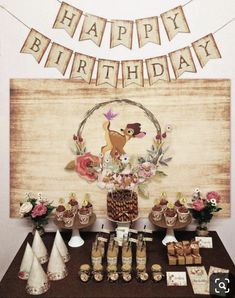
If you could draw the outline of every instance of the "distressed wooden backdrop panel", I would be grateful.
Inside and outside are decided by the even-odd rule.
[[[119,98],[127,98],[141,103],[155,114],[163,129],[168,124],[172,125],[173,129],[168,139],[170,146],[169,154],[174,157],[165,171],[168,176],[163,178],[157,183],[151,182],[149,186],[150,194],[150,200],[139,199],[139,203],[141,216],[147,216],[155,200],[162,191],[166,191],[170,200],[174,201],[176,192],[181,191],[189,197],[194,189],[198,187],[204,192],[212,190],[216,190],[222,194],[223,202],[223,210],[219,215],[230,216],[230,80],[179,80],[168,83],[163,82],[151,87],[140,88],[136,87],[114,89],[110,87],[96,87],[94,83],[88,85],[77,80],[51,80],[15,79],[11,80],[10,125],[11,140],[10,145],[10,214],[13,218],[18,216],[19,203],[24,197],[25,192],[42,192],[57,204],[60,197],[67,197],[71,191],[75,191],[81,201],[85,193],[90,192],[96,214],[100,217],[106,217],[106,192],[99,189],[95,183],[88,183],[75,173],[67,172],[63,168],[73,157],[69,147],[73,133],[76,133],[79,122],[83,119],[85,112],[99,102]],[[119,130],[125,127],[126,123],[141,122],[143,130],[148,133],[144,139],[134,139],[128,142],[126,149],[127,153],[145,153],[150,146],[155,133],[153,125],[138,108],[124,105],[114,105],[113,110],[119,112],[118,116],[112,124],[112,128]],[[106,108],[95,112],[87,123],[84,132],[88,150],[98,155],[101,146],[104,145],[104,134],[102,130],[102,124]]]

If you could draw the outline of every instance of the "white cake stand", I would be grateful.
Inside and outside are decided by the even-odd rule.
[[[80,230],[91,226],[92,225],[93,225],[96,220],[96,215],[94,212],[90,217],[88,224],[81,224],[79,221],[78,215],[77,214],[75,218],[74,225],[71,227],[65,227],[64,223],[63,221],[59,221],[55,219],[55,224],[61,229],[65,229],[72,230],[72,234],[70,239],[68,243],[69,246],[74,248],[76,247],[80,247],[84,244],[84,240],[82,238],[80,234]]]
[[[163,240],[162,241],[163,245],[167,246],[167,243],[172,242],[178,242],[178,241],[175,236],[174,231],[176,229],[180,229],[184,228],[191,223],[192,219],[192,216],[190,215],[187,221],[188,222],[182,223],[178,221],[178,218],[174,226],[171,227],[166,225],[164,217],[159,221],[155,221],[153,218],[152,213],[149,214],[149,219],[152,224],[159,227],[166,229],[166,234]]]

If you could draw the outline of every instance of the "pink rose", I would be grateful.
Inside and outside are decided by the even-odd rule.
[[[42,215],[46,214],[47,210],[47,207],[43,204],[38,204],[37,206],[36,204],[33,210],[31,215],[33,218],[42,216]]]
[[[138,173],[139,177],[143,177],[145,179],[149,178],[154,175],[155,175],[156,171],[156,167],[153,163],[147,162],[145,162],[139,165],[139,171]]]
[[[215,201],[216,199],[216,203],[220,203],[221,199],[221,197],[217,192],[213,191],[209,192],[208,192],[206,196],[208,201],[210,202],[210,201],[214,199]]]
[[[196,199],[193,203],[193,207],[195,210],[200,212],[200,211],[204,209],[204,204],[203,200],[199,199],[197,201]]]
[[[85,153],[84,155],[80,156],[77,157],[76,162],[76,170],[80,176],[81,176],[89,181],[94,181],[97,179],[98,175],[98,174],[94,167],[95,167],[99,166],[100,162],[100,160],[98,156],[95,156],[90,153]]]

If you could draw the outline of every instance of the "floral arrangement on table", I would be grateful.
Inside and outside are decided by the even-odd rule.
[[[48,216],[51,214],[55,207],[52,204],[52,202],[50,202],[39,193],[37,197],[33,194],[29,193],[26,193],[26,199],[25,201],[20,203],[20,207],[19,211],[20,217],[28,217],[33,221],[34,225],[34,229],[38,229],[41,234],[45,233],[43,228],[48,222]]]
[[[221,201],[221,197],[219,193],[212,191],[208,192],[204,198],[203,198],[199,189],[196,189],[193,195],[192,204],[191,208],[189,208],[190,211],[192,215],[196,220],[198,222],[197,233],[203,235],[207,235],[208,233],[207,224],[210,222],[213,217],[214,213],[218,212],[223,209],[218,205]]]
[[[160,125],[154,115],[141,104],[128,100],[112,100],[114,101],[98,104],[92,109],[87,112],[85,118],[80,125],[77,133],[73,137],[73,145],[71,149],[75,155],[75,159],[69,162],[65,168],[67,170],[74,170],[83,178],[90,182],[96,181],[99,187],[110,192],[121,190],[128,190],[132,191],[137,187],[140,195],[144,198],[148,198],[149,194],[147,188],[147,181],[155,179],[156,181],[161,177],[166,176],[166,173],[159,168],[162,166],[167,166],[172,158],[165,155],[168,149],[165,145],[167,136],[173,128],[168,124],[165,130],[162,134]],[[141,131],[141,123],[128,123],[120,133],[111,129],[111,122],[119,115],[110,109],[104,114],[105,120],[103,126],[106,144],[101,148],[99,157],[87,151],[84,139],[82,135],[82,130],[87,120],[94,111],[105,105],[113,102],[117,103],[125,103],[137,106],[143,110],[147,116],[153,123],[156,128],[157,132],[153,138],[153,142],[151,147],[144,156],[136,156],[127,154],[124,150],[125,144],[131,140],[144,138],[146,133]]]

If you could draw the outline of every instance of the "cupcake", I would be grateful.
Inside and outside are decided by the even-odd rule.
[[[154,205],[152,209],[152,214],[154,221],[160,221],[162,219],[163,209],[161,205]]]
[[[178,208],[177,213],[178,211],[178,216],[179,222],[184,223],[188,221],[190,214],[189,209],[184,206],[182,206]]]
[[[84,206],[79,210],[78,215],[79,213],[79,220],[80,224],[85,225],[89,223],[89,213],[88,209]]]
[[[167,208],[167,209],[164,214],[166,225],[170,227],[174,226],[177,220],[177,212],[172,208]]]
[[[88,203],[86,206],[88,210],[89,214],[90,217],[93,213],[93,206],[91,202],[89,200]]]
[[[79,207],[78,202],[75,198],[71,198],[68,203],[71,207],[71,211],[75,214],[77,214],[78,210]]]
[[[63,215],[65,210],[66,210],[64,206],[62,205],[58,205],[58,207],[56,209],[56,219],[59,221],[63,221]]]
[[[66,228],[67,227],[72,227],[74,222],[75,215],[71,210],[68,210],[64,211],[63,216],[63,220]]]
[[[174,204],[174,207],[176,211],[181,207],[184,205],[180,202],[179,198]]]
[[[166,194],[164,193],[162,193],[161,196],[160,203],[159,203],[163,209],[164,212],[167,208],[167,206],[168,202],[166,198]]]

